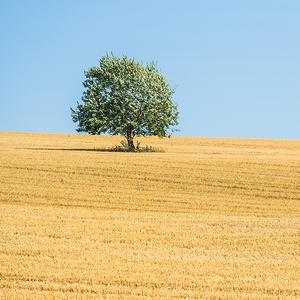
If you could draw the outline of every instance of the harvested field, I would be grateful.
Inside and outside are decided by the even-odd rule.
[[[255,299],[296,299],[300,297],[300,245],[299,241],[300,217],[300,141],[191,138],[176,137],[169,139],[145,138],[142,143],[165,149],[164,152],[146,153],[115,153],[102,150],[119,143],[120,137],[100,137],[81,135],[60,135],[21,133],[0,133],[0,298],[16,299],[59,298],[119,299],[152,298]]]

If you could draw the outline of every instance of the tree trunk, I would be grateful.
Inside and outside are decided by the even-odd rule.
[[[126,139],[127,137],[128,149],[129,151],[133,151],[135,150],[135,146],[133,141],[133,137],[131,136],[127,136]]]

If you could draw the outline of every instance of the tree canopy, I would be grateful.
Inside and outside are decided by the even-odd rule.
[[[170,136],[178,122],[179,113],[176,105],[173,101],[174,90],[170,86],[168,82],[158,69],[155,63],[150,63],[145,65],[125,56],[120,58],[113,55],[106,55],[101,58],[99,62],[99,66],[91,68],[85,72],[84,90],[81,103],[77,103],[77,107],[72,109],[72,118],[74,122],[78,123],[78,132],[86,132],[92,134],[100,134],[121,135],[125,137],[127,141],[129,150],[135,149],[134,138],[137,136],[157,136],[161,137]]]

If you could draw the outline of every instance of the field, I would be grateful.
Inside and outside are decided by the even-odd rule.
[[[169,139],[146,138],[141,143],[163,148],[165,152],[149,153],[114,153],[100,150],[115,145],[121,140],[117,137],[100,137],[80,135],[61,135],[18,133],[0,133],[0,299],[80,298],[97,299],[178,298],[233,299],[300,299],[300,246],[299,242],[300,214],[300,141],[289,141],[191,138],[176,137]]]

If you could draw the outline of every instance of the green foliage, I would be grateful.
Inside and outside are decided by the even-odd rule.
[[[71,109],[73,122],[78,123],[78,132],[87,132],[91,134],[101,134],[120,135],[125,136],[127,141],[129,150],[135,149],[134,137],[151,135],[161,137],[170,136],[174,126],[178,124],[178,109],[172,98],[174,93],[168,82],[158,70],[154,63],[145,65],[125,56],[121,58],[111,55],[106,55],[100,59],[98,67],[93,67],[85,72],[86,79],[83,83],[85,89],[82,99],[83,104],[77,103],[76,109]]]

